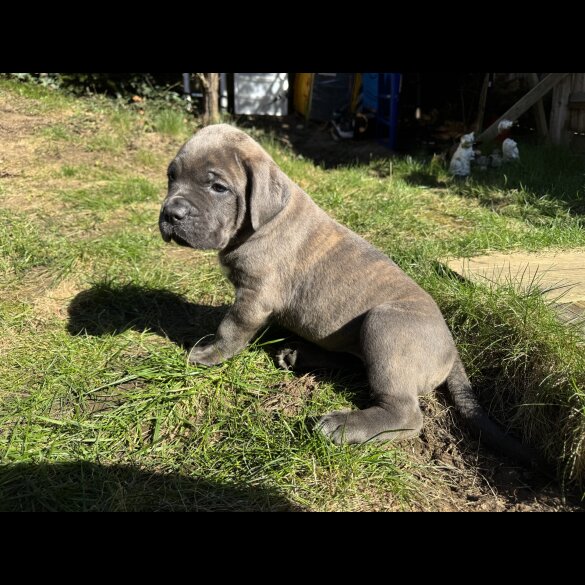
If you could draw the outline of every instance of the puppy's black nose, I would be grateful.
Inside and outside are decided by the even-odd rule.
[[[165,205],[164,212],[168,218],[176,220],[180,220],[187,216],[189,210],[189,206],[186,200],[180,197],[174,197]]]

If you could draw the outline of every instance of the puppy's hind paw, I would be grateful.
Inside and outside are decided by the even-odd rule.
[[[278,367],[285,370],[289,370],[293,369],[297,361],[298,353],[296,349],[286,348],[281,350],[276,354],[275,359],[276,363]]]
[[[356,441],[348,440],[351,437],[346,436],[346,427],[351,411],[336,411],[324,415],[319,420],[315,426],[315,430],[321,433],[335,444],[339,445],[343,443],[350,443]]]

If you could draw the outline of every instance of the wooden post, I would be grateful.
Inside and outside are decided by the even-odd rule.
[[[548,127],[542,99],[539,99],[533,107],[533,113],[534,113],[537,130],[539,135],[543,137],[548,137]],[[537,73],[528,73],[527,76],[528,81],[532,88],[536,87],[539,81]]]
[[[196,73],[197,76],[201,83],[204,96],[204,106],[203,121],[204,125],[219,123],[219,73]]]
[[[575,73],[572,77],[572,81],[571,94],[569,98],[569,129],[574,132],[585,133],[585,73]],[[576,139],[583,144],[585,143],[585,136],[580,135],[578,139],[574,134],[573,141]]]
[[[561,145],[567,145],[571,136],[567,130],[568,108],[569,98],[571,90],[571,86],[572,76],[568,76],[555,87],[553,93],[550,123],[550,136],[552,144]]]
[[[568,75],[568,73],[550,73],[545,77],[533,88],[510,108],[477,138],[477,142],[486,142],[495,138],[498,133],[498,125],[502,120],[506,119],[514,121],[531,107],[549,91]]]
[[[477,118],[475,125],[475,133],[481,132],[483,125],[487,96],[489,85],[489,81],[490,73],[486,73],[484,79],[480,95]]]

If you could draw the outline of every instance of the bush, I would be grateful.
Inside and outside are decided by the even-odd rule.
[[[92,93],[98,93],[121,97],[130,97],[134,95],[151,98],[162,98],[170,94],[175,96],[168,99],[179,98],[182,88],[182,82],[181,73],[13,73],[9,75],[23,81],[30,81],[53,87],[61,87],[77,94]]]

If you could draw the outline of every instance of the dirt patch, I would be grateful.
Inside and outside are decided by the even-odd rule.
[[[35,148],[30,139],[35,129],[41,126],[43,122],[39,116],[22,114],[5,105],[0,101],[0,143],[2,147],[0,154],[0,176],[4,179],[26,176],[27,164],[30,160]]]
[[[85,113],[81,116],[73,110],[60,110],[38,114],[30,113],[29,103],[11,95],[0,96],[0,206],[22,212],[35,210],[47,213],[62,209],[63,204],[57,193],[64,189],[91,187],[92,179],[84,179],[83,175],[62,177],[61,170],[66,166],[102,169],[111,168],[123,173],[139,174],[150,180],[164,182],[166,165],[176,152],[183,140],[148,132],[140,133],[128,141],[128,145],[118,153],[103,151],[92,151],[85,148],[87,141],[106,128],[107,119],[99,113]],[[45,132],[44,128],[63,127],[66,136],[62,139],[53,137],[50,131]],[[138,153],[148,153],[149,160],[145,162],[139,160]]]
[[[8,100],[0,97],[0,184],[3,194],[0,201],[3,207],[23,212],[45,207],[51,201],[51,197],[40,199],[37,193],[45,191],[50,192],[51,186],[47,184],[46,162],[47,158],[47,149],[41,147],[42,140],[39,136],[39,130],[67,117],[68,112],[59,112],[46,115],[25,113],[25,106],[19,107],[20,102],[16,99]]]
[[[404,446],[409,456],[421,469],[414,472],[423,486],[419,492],[423,499],[413,507],[420,510],[449,511],[585,511],[585,507],[575,498],[563,494],[560,487],[538,473],[519,467],[502,456],[482,447],[462,429],[458,428],[458,418],[452,407],[446,406],[441,397],[433,396],[422,399],[421,404],[425,417],[425,423],[421,436]]]
[[[261,402],[261,408],[267,412],[277,411],[286,415],[291,416],[297,415],[303,408],[306,402],[318,387],[317,381],[312,374],[306,374],[299,378],[295,377],[286,379],[278,384],[272,391],[270,395]]]
[[[45,267],[40,266],[31,268],[25,273],[18,285],[14,285],[16,288],[16,293],[19,299],[23,301],[30,302],[45,294],[53,285],[55,280],[55,276],[50,270]]]
[[[81,290],[75,281],[64,279],[53,288],[45,291],[44,294],[39,295],[34,302],[35,314],[38,318],[43,319],[51,318],[55,317],[63,320],[67,319],[67,309],[70,302]]]
[[[180,264],[184,263],[189,264],[197,263],[198,264],[204,263],[209,266],[219,267],[219,260],[216,252],[198,250],[174,244],[165,246],[164,251],[165,258],[170,262],[176,262]]]
[[[483,447],[464,430],[458,427],[459,419],[453,408],[447,405],[442,395],[435,395],[421,399],[425,420],[422,434],[414,440],[401,443],[406,470],[414,475],[418,485],[416,496],[408,508],[417,511],[472,511],[476,512],[557,511],[585,511],[585,503],[579,501],[578,497],[564,494],[559,486],[537,473],[518,466],[504,457]],[[309,399],[319,389],[319,376],[312,374],[291,377],[279,383],[261,403],[262,410],[296,416],[301,412]],[[366,487],[357,502],[341,502],[348,509],[375,511],[404,510],[404,504],[393,494],[380,493],[379,486],[369,493]],[[338,508],[339,501],[332,506]],[[319,481],[327,481],[322,476]]]

